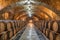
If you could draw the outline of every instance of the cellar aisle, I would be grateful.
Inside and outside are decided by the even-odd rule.
[[[26,29],[19,40],[40,40],[37,34],[34,29],[30,24],[30,26],[28,25]]]
[[[34,28],[34,25],[30,24],[27,26],[27,27],[19,40],[45,40],[41,35],[41,37],[40,39],[36,32]]]

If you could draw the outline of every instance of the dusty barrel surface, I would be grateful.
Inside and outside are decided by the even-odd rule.
[[[60,21],[54,21],[52,26],[52,30],[55,32],[60,33]]]

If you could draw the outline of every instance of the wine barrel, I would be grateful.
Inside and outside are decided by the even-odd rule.
[[[14,36],[16,33],[15,27],[14,26]]]
[[[35,22],[35,24],[38,28],[39,30],[39,26],[38,22]]]
[[[16,34],[15,22],[11,22],[12,24],[14,35]]]
[[[49,38],[49,34],[50,30],[48,29],[46,29],[46,37]]]
[[[49,40],[60,40],[60,34],[53,31],[50,31],[49,36]]]
[[[59,33],[56,37],[56,40],[60,40],[60,35]]]
[[[14,35],[14,30],[12,24],[12,22],[8,22],[7,25],[7,31],[9,31],[9,33],[13,33],[9,35]]]
[[[40,21],[40,31],[44,30],[43,29],[42,25],[42,21]]]
[[[21,22],[23,21],[19,21],[19,30],[21,30]]]
[[[17,31],[16,28],[17,29],[16,26],[17,28],[17,24],[15,20],[14,22],[16,32]]]
[[[49,20],[48,25],[48,29],[50,29],[51,23]]]
[[[24,27],[24,23],[25,24],[23,20],[22,25],[23,23],[22,27]],[[39,24],[40,26],[40,23]]]
[[[54,21],[49,21],[48,25],[48,29],[52,30],[52,26],[54,22]]]
[[[18,21],[17,23],[17,26],[16,27],[18,33]]]
[[[45,22],[43,21],[41,21],[41,27],[40,28],[42,33],[43,31],[43,30],[45,27]]]
[[[13,31],[13,35],[15,35],[16,34],[15,25],[13,21],[11,21],[11,26],[12,24],[11,29]]]
[[[2,14],[3,19],[7,20],[8,18],[9,20],[9,12],[6,12]]]
[[[12,25],[11,22],[8,22],[7,25],[7,30],[9,31],[13,29],[11,29]]]
[[[15,28],[14,26],[15,30],[16,34],[17,32],[17,27],[16,29],[17,25],[16,21],[14,22]]]
[[[17,20],[17,28],[16,26],[17,29],[17,33],[19,30],[19,22]]]
[[[8,37],[7,32],[4,32],[0,33],[0,40],[8,40]]]
[[[20,21],[16,22],[18,23],[18,28],[20,25]]]
[[[45,25],[45,21],[42,21],[42,26],[44,29]]]
[[[43,29],[43,32],[45,35],[46,31],[45,33],[46,29]]]
[[[6,27],[4,22],[0,22],[0,33],[4,31],[5,31],[5,27]]]
[[[52,31],[50,31],[49,36],[49,40],[55,40],[55,33]]]
[[[12,30],[8,31],[9,33],[9,38],[12,38],[13,36],[13,31]]]
[[[59,21],[55,21],[52,26],[52,30],[55,32],[60,33],[60,22]]]
[[[46,21],[45,23],[45,27],[47,30],[48,26],[49,21]]]

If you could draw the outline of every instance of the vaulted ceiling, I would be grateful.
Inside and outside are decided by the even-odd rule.
[[[33,0],[40,3],[39,5],[33,4],[34,9],[32,9],[34,13],[33,15],[35,15],[31,17],[33,18],[37,18],[36,17],[40,19],[60,19],[58,18],[60,15],[60,0]],[[13,15],[8,17],[11,17],[7,19],[15,19],[16,20],[17,19],[21,19],[21,17],[23,18],[28,17],[25,10],[24,11],[24,7],[25,6],[21,5],[16,6],[18,5],[13,5],[14,4],[17,2],[22,1],[24,0],[12,0],[14,1],[10,0],[0,0],[0,14],[1,16],[0,17],[6,17],[4,15],[5,13],[9,13],[9,15]],[[13,7],[10,6],[12,5]],[[22,15],[23,16],[21,16],[21,15]],[[58,15],[59,15],[59,16],[58,17]],[[13,18],[13,17],[14,17],[15,18]]]
[[[48,4],[46,5],[50,5],[50,7],[54,7],[55,8],[59,11],[60,11],[60,0],[34,0],[37,1],[42,2]],[[0,5],[4,7],[5,7],[10,4],[14,3],[18,1],[21,1],[19,0],[12,0],[14,1],[10,0],[0,0]]]

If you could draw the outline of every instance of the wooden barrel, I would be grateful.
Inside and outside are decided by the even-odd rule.
[[[4,31],[5,31],[5,27],[6,27],[4,22],[0,22],[0,33]]]
[[[55,21],[52,26],[52,30],[55,32],[60,33],[60,22],[59,21]]]
[[[15,22],[11,22],[12,24],[14,35],[16,34]]]
[[[39,21],[36,23],[39,30],[40,30],[41,24]]]
[[[60,40],[60,34],[58,33],[53,32],[55,31],[50,31],[49,36],[49,40]]]
[[[40,23],[40,31],[43,31],[42,22],[41,20]]]
[[[23,24],[24,24],[22,20],[20,24],[21,26],[21,30],[23,28]]]
[[[19,30],[21,30],[21,21],[19,21]]]
[[[7,29],[8,31],[13,30],[11,29],[12,25],[9,21],[7,24]]]
[[[18,27],[20,27],[20,21],[18,21]]]
[[[16,31],[14,27],[14,36],[16,33]]]
[[[41,26],[42,27],[40,22],[39,30],[41,30]]]
[[[23,23],[22,27],[24,27],[24,23],[25,24],[23,20],[22,25]]]
[[[2,14],[3,19],[7,19],[5,20],[9,19],[9,14],[10,13],[6,12]]]
[[[41,21],[35,21],[34,24],[40,31],[44,31],[42,29],[42,26]]]
[[[50,29],[50,31],[53,23],[53,21],[49,21],[48,24],[48,29]]]
[[[48,28],[48,25],[49,21],[46,21],[45,24],[45,28]]]
[[[46,29],[43,29],[43,32],[45,35],[46,31],[45,33]]]
[[[8,30],[10,34],[9,35],[14,35],[14,30],[11,22],[8,22],[7,25],[7,32]],[[10,37],[11,37],[12,36],[10,36]]]
[[[34,25],[38,27],[37,23],[38,24],[37,22],[33,23],[36,24]]]
[[[17,27],[16,29],[17,25],[16,20],[14,23],[16,32],[17,30],[16,31]]]
[[[11,30],[7,32],[9,32],[8,35],[9,33],[9,38],[12,38],[13,36],[13,31]]]
[[[40,29],[42,33],[43,31],[43,30],[45,27],[45,22],[43,21],[41,21],[41,24]]]
[[[18,33],[19,29],[19,22],[17,20],[17,27],[16,25],[17,31]]]
[[[59,33],[56,37],[56,40],[60,40],[60,35]]]
[[[48,29],[46,29],[46,33],[45,33],[47,38],[49,38],[49,34],[50,30]]]
[[[42,21],[42,26],[44,29],[45,25],[45,21]]]
[[[22,22],[24,21],[20,21],[19,25],[20,23],[20,31],[22,28],[22,24],[23,26]]]
[[[54,21],[49,21],[48,25],[48,29],[52,30],[52,26],[54,22]]]
[[[55,40],[55,33],[52,31],[50,31],[49,36],[49,40]]]
[[[4,32],[0,34],[0,40],[8,40],[8,37],[7,32]]]
[[[48,29],[50,29],[51,23],[52,22],[48,22]]]
[[[17,29],[19,32],[20,28],[20,21],[17,21],[17,26],[18,24]]]
[[[14,22],[15,28],[16,34],[17,32],[17,25],[16,21]]]
[[[11,29],[13,31],[13,35],[14,35],[16,31],[15,30],[15,26],[13,21],[11,21],[11,26],[12,24]]]

